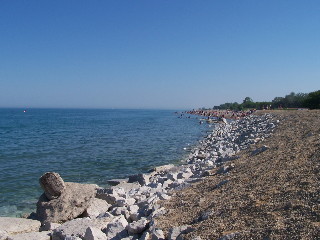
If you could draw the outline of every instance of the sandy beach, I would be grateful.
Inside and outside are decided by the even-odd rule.
[[[314,110],[312,111],[270,111],[280,122],[272,136],[262,142],[251,145],[248,149],[238,152],[239,159],[233,160],[234,168],[226,174],[216,174],[216,169],[211,170],[211,175],[187,188],[175,192],[171,200],[161,203],[167,209],[168,213],[156,219],[157,226],[168,233],[169,229],[175,226],[189,225],[193,228],[193,232],[183,235],[183,239],[319,239],[320,233],[320,186],[319,181],[320,159],[320,111]],[[269,148],[265,151],[253,156],[252,151],[264,145]],[[259,111],[255,114],[263,114],[267,111]],[[222,181],[226,184],[219,185]]]

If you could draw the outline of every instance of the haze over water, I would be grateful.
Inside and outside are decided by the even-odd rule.
[[[38,182],[39,177],[44,173],[50,171],[58,172],[65,181],[88,183],[94,183],[102,186],[106,185],[106,180],[114,178],[122,178],[134,173],[145,172],[152,167],[169,163],[177,163],[183,159],[190,149],[205,133],[208,127],[204,125],[199,125],[199,121],[195,118],[178,118],[174,111],[160,110],[94,110],[72,109],[29,109],[25,112],[21,109],[0,109],[0,216],[15,216],[35,210],[36,201],[42,192]]]

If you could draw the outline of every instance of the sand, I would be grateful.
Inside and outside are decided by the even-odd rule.
[[[271,137],[239,153],[239,159],[231,161],[236,167],[226,174],[215,174],[216,170],[212,170],[211,175],[185,189],[175,192],[171,200],[161,203],[169,212],[156,220],[158,226],[166,232],[173,226],[190,225],[195,229],[191,233],[184,235],[183,239],[193,239],[197,237],[204,239],[218,239],[225,236],[229,239],[320,239],[320,110],[309,111],[269,111],[279,119],[280,123]],[[269,146],[268,150],[253,156],[252,151],[264,145]],[[255,114],[263,114],[267,111],[260,111]]]

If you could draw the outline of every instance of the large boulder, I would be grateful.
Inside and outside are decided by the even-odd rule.
[[[67,222],[63,224],[59,227],[58,228],[53,230],[52,235],[52,240],[63,240],[72,237],[77,237],[81,239],[83,239],[86,233],[86,230],[90,227],[96,227],[95,223],[88,218],[78,218],[80,219],[75,219]]]
[[[107,236],[108,239],[117,240],[123,239],[124,238],[128,236],[128,232],[127,232],[126,228],[128,224],[127,220],[121,214],[121,216],[114,218],[107,226],[107,227],[102,230]]]
[[[60,196],[57,198],[51,200],[47,198],[45,193],[41,195],[38,201],[37,206],[37,216],[40,221],[45,222],[45,221],[52,222],[61,222],[73,219],[84,213],[86,209],[90,206],[92,202],[95,197],[96,191],[97,186],[92,184],[81,184],[77,183],[65,182],[65,187]]]
[[[47,172],[42,176],[40,177],[39,182],[41,187],[44,191],[45,196],[50,200],[57,198],[60,196],[65,188],[65,184],[63,180],[58,173],[52,172]]]
[[[111,206],[110,204],[109,204],[104,200],[96,198],[94,198],[90,206],[87,208],[82,216],[84,217],[95,218],[102,214],[106,213]]]
[[[84,238],[86,240],[108,240],[107,236],[99,229],[94,227],[88,227],[86,230],[86,232]]]

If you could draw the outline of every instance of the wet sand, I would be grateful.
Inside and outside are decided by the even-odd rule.
[[[279,119],[280,123],[270,138],[253,145],[248,149],[244,150],[237,154],[240,158],[232,161],[235,167],[229,172],[225,174],[215,174],[217,170],[213,169],[211,175],[185,189],[175,192],[171,200],[162,203],[164,207],[168,209],[168,213],[157,219],[157,226],[166,231],[175,226],[190,225],[194,228],[194,231],[183,236],[183,239],[194,239],[199,236],[203,239],[218,239],[224,237],[228,239],[319,239],[320,232],[320,111],[269,111]],[[269,146],[268,150],[252,156],[252,151],[264,145]],[[268,111],[259,111],[254,114],[263,114]]]

